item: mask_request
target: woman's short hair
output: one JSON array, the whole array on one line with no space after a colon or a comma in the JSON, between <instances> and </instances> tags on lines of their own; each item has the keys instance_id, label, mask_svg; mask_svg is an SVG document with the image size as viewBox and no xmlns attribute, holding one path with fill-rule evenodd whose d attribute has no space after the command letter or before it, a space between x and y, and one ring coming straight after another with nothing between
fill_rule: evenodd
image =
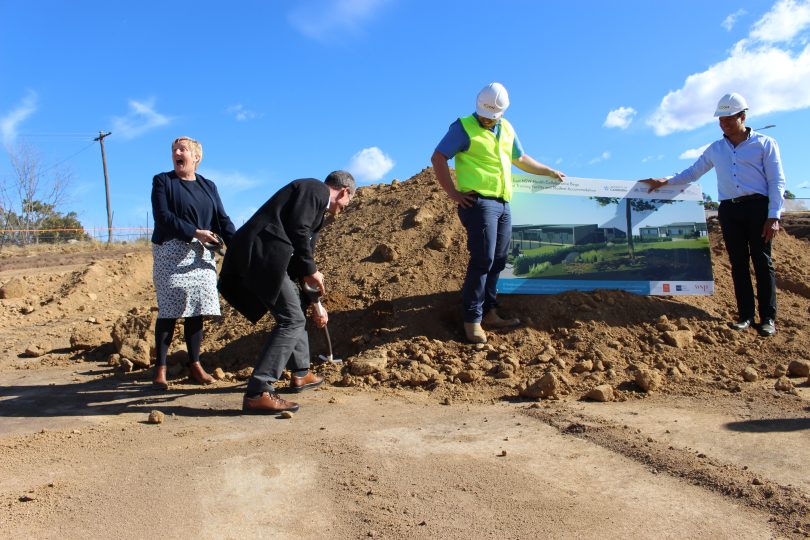
<instances>
[{"instance_id":1,"label":"woman's short hair","mask_svg":"<svg viewBox=\"0 0 810 540\"><path fill-rule=\"evenodd\" d=\"M198 155L199 159L196 163L195 168L199 166L203 156L203 151L201 143L196 140L186 136L181 136L174 140L172 144L173 149L174 145L182 141L187 141L194 150L197 155Z\"/></svg>"}]
</instances>

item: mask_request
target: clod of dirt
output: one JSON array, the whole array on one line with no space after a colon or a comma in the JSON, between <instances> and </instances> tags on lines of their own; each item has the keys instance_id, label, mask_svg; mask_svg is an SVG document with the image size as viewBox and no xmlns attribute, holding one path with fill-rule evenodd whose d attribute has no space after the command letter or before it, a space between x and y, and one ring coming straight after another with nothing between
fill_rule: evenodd
<instances>
[{"instance_id":1,"label":"clod of dirt","mask_svg":"<svg viewBox=\"0 0 810 540\"><path fill-rule=\"evenodd\" d=\"M24 352L25 356L32 357L36 358L41 356L47 352L47 348L39 344L32 344L27 346Z\"/></svg>"},{"instance_id":2,"label":"clod of dirt","mask_svg":"<svg viewBox=\"0 0 810 540\"><path fill-rule=\"evenodd\" d=\"M562 388L559 378L553 373L550 372L543 375L540 379L529 385L520 391L519 396L533 399L546 398L557 398Z\"/></svg>"},{"instance_id":3,"label":"clod of dirt","mask_svg":"<svg viewBox=\"0 0 810 540\"><path fill-rule=\"evenodd\" d=\"M608 402L614 400L614 391L612 386L607 384L603 384L605 385L600 385L590 390L585 396L585 398L591 400L601 402Z\"/></svg>"},{"instance_id":4,"label":"clod of dirt","mask_svg":"<svg viewBox=\"0 0 810 540\"><path fill-rule=\"evenodd\" d=\"M384 356L380 357L376 356L368 356L366 357L358 358L351 361L349 368L351 374L357 376L362 376L371 375L384 370L387 365L387 358Z\"/></svg>"},{"instance_id":5,"label":"clod of dirt","mask_svg":"<svg viewBox=\"0 0 810 540\"><path fill-rule=\"evenodd\" d=\"M659 389L662 385L662 377L658 371L646 369L640 369L635 372L635 383L645 392L651 392Z\"/></svg>"},{"instance_id":6,"label":"clod of dirt","mask_svg":"<svg viewBox=\"0 0 810 540\"><path fill-rule=\"evenodd\" d=\"M450 237L445 232L441 232L436 236L432 238L428 244L428 248L438 251L444 251L450 247L452 241Z\"/></svg>"},{"instance_id":7,"label":"clod of dirt","mask_svg":"<svg viewBox=\"0 0 810 540\"><path fill-rule=\"evenodd\" d=\"M689 330L671 330L663 333L662 337L667 344L676 348L681 349L688 347L692 343L694 338L693 333Z\"/></svg>"},{"instance_id":8,"label":"clod of dirt","mask_svg":"<svg viewBox=\"0 0 810 540\"><path fill-rule=\"evenodd\" d=\"M806 360L794 360L789 363L788 368L788 375L792 377L806 377L810 376L810 361Z\"/></svg>"},{"instance_id":9,"label":"clod of dirt","mask_svg":"<svg viewBox=\"0 0 810 540\"><path fill-rule=\"evenodd\" d=\"M783 392L790 392L794 390L794 386L792 382L788 378L783 376L779 378L776 382L774 386L775 390Z\"/></svg>"},{"instance_id":10,"label":"clod of dirt","mask_svg":"<svg viewBox=\"0 0 810 540\"><path fill-rule=\"evenodd\" d=\"M90 350L109 342L110 336L109 331L98 325L84 325L74 328L69 339L72 350Z\"/></svg>"},{"instance_id":11,"label":"clod of dirt","mask_svg":"<svg viewBox=\"0 0 810 540\"><path fill-rule=\"evenodd\" d=\"M398 253L395 248L387 244L379 244L375 249L372 254L372 258L384 262L391 262L395 261L399 257Z\"/></svg>"},{"instance_id":12,"label":"clod of dirt","mask_svg":"<svg viewBox=\"0 0 810 540\"><path fill-rule=\"evenodd\" d=\"M165 417L164 413L158 410L154 410L150 412L147 422L150 424L159 424L163 423Z\"/></svg>"},{"instance_id":13,"label":"clod of dirt","mask_svg":"<svg viewBox=\"0 0 810 540\"><path fill-rule=\"evenodd\" d=\"M119 350L121 357L128 359L135 365L141 368L145 368L150 366L152 358L150 352L150 347L149 343L142 339L137 340L129 338L125 338Z\"/></svg>"},{"instance_id":14,"label":"clod of dirt","mask_svg":"<svg viewBox=\"0 0 810 540\"><path fill-rule=\"evenodd\" d=\"M743 369L741 375L744 381L749 382L756 382L759 378L759 374L756 369L749 366Z\"/></svg>"},{"instance_id":15,"label":"clod of dirt","mask_svg":"<svg viewBox=\"0 0 810 540\"><path fill-rule=\"evenodd\" d=\"M0 299L22 298L28 294L28 287L22 279L18 278L12 278L1 287L0 288Z\"/></svg>"}]
</instances>

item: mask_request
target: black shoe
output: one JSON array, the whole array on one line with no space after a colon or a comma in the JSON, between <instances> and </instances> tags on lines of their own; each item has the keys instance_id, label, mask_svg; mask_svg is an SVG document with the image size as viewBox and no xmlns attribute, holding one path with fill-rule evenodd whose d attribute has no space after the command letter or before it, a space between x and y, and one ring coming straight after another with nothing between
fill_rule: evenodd
<instances>
[{"instance_id":1,"label":"black shoe","mask_svg":"<svg viewBox=\"0 0 810 540\"><path fill-rule=\"evenodd\" d=\"M774 319L764 319L762 323L760 324L759 328L759 332L760 336L765 337L769 337L774 335L776 331Z\"/></svg>"},{"instance_id":2,"label":"black shoe","mask_svg":"<svg viewBox=\"0 0 810 540\"><path fill-rule=\"evenodd\" d=\"M742 319L737 322L730 324L730 327L735 330L742 331L746 330L753 325L753 319Z\"/></svg>"}]
</instances>

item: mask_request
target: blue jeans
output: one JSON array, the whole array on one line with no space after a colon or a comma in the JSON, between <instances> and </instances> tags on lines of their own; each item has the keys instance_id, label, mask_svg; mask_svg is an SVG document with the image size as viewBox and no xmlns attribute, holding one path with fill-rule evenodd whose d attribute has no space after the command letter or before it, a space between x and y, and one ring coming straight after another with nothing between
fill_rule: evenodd
<instances>
[{"instance_id":1,"label":"blue jeans","mask_svg":"<svg viewBox=\"0 0 810 540\"><path fill-rule=\"evenodd\" d=\"M511 211L509 203L479 197L471 208L458 208L459 219L467 231L467 246L470 256L466 276L462 290L462 298L465 323L481 322L483 314L496 307L497 283L501 271L505 268L511 236Z\"/></svg>"}]
</instances>

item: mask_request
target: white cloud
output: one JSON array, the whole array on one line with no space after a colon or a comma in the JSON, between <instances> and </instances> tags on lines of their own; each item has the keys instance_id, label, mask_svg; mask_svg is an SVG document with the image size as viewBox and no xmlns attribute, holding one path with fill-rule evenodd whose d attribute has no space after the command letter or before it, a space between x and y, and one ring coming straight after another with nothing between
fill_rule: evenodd
<instances>
[{"instance_id":1,"label":"white cloud","mask_svg":"<svg viewBox=\"0 0 810 540\"><path fill-rule=\"evenodd\" d=\"M607 160L611 158L611 153L607 151L605 151L595 158L591 159L588 163L589 164L594 164Z\"/></svg>"},{"instance_id":2,"label":"white cloud","mask_svg":"<svg viewBox=\"0 0 810 540\"><path fill-rule=\"evenodd\" d=\"M38 97L36 92L29 90L17 106L0 119L0 131L2 134L2 138L4 145L9 146L13 145L16 139L18 126L27 118L37 110L37 103Z\"/></svg>"},{"instance_id":3,"label":"white cloud","mask_svg":"<svg viewBox=\"0 0 810 540\"><path fill-rule=\"evenodd\" d=\"M353 156L348 167L348 171L353 175L358 182L371 181L371 182L379 180L394 167L395 163L390 157L384 154L380 148L376 147L364 148Z\"/></svg>"},{"instance_id":4,"label":"white cloud","mask_svg":"<svg viewBox=\"0 0 810 540\"><path fill-rule=\"evenodd\" d=\"M208 168L201 165L200 173L215 182L220 192L239 192L251 189L262 184L261 180L245 175L238 171L226 171Z\"/></svg>"},{"instance_id":5,"label":"white cloud","mask_svg":"<svg viewBox=\"0 0 810 540\"><path fill-rule=\"evenodd\" d=\"M653 161L659 161L663 159L665 157L663 153L655 156L648 156L644 157L640 162L645 163Z\"/></svg>"},{"instance_id":6,"label":"white cloud","mask_svg":"<svg viewBox=\"0 0 810 540\"><path fill-rule=\"evenodd\" d=\"M810 189L810 181L806 181L801 183L796 186L797 189Z\"/></svg>"},{"instance_id":7,"label":"white cloud","mask_svg":"<svg viewBox=\"0 0 810 540\"><path fill-rule=\"evenodd\" d=\"M688 159L693 160L699 158L703 153L709 146L711 144L707 144L697 148L693 149L689 149L685 151L679 155L679 159Z\"/></svg>"},{"instance_id":8,"label":"white cloud","mask_svg":"<svg viewBox=\"0 0 810 540\"><path fill-rule=\"evenodd\" d=\"M789 41L806 28L810 22L810 3L806 0L781 0L775 4L770 11L755 23L749 36L751 40L773 43Z\"/></svg>"},{"instance_id":9,"label":"white cloud","mask_svg":"<svg viewBox=\"0 0 810 540\"><path fill-rule=\"evenodd\" d=\"M170 118L155 111L154 106L154 99L144 102L133 100L129 100L129 112L126 116L113 118L112 132L120 136L125 139L131 139L139 136L152 129L169 124L171 119Z\"/></svg>"},{"instance_id":10,"label":"white cloud","mask_svg":"<svg viewBox=\"0 0 810 540\"><path fill-rule=\"evenodd\" d=\"M314 0L298 1L295 8L288 15L288 20L293 27L307 37L321 41L329 41L330 37L334 37L349 31L358 31L363 24L370 22L383 5L390 0Z\"/></svg>"},{"instance_id":11,"label":"white cloud","mask_svg":"<svg viewBox=\"0 0 810 540\"><path fill-rule=\"evenodd\" d=\"M636 110L630 107L623 107L623 106L609 112L604 122L603 126L607 128L613 128L626 129L631 123L637 112Z\"/></svg>"},{"instance_id":12,"label":"white cloud","mask_svg":"<svg viewBox=\"0 0 810 540\"><path fill-rule=\"evenodd\" d=\"M647 121L657 134L662 136L678 131L692 130L715 121L712 115L718 99L723 95L732 91L742 93L751 107L750 116L782 111L789 111L810 107L810 45L803 39L787 40L798 36L810 26L810 0L781 0L755 24L749 37L736 43L727 58L711 66L706 71L689 75L680 89L668 93ZM779 46L774 44L780 41L786 42Z\"/></svg>"},{"instance_id":13,"label":"white cloud","mask_svg":"<svg viewBox=\"0 0 810 540\"><path fill-rule=\"evenodd\" d=\"M727 31L731 31L739 18L748 12L744 9L739 9L731 14L727 16L721 24L722 27Z\"/></svg>"},{"instance_id":14,"label":"white cloud","mask_svg":"<svg viewBox=\"0 0 810 540\"><path fill-rule=\"evenodd\" d=\"M226 110L227 113L232 114L237 121L245 121L259 118L263 115L247 109L241 104L235 104L237 105L229 106Z\"/></svg>"}]
</instances>

